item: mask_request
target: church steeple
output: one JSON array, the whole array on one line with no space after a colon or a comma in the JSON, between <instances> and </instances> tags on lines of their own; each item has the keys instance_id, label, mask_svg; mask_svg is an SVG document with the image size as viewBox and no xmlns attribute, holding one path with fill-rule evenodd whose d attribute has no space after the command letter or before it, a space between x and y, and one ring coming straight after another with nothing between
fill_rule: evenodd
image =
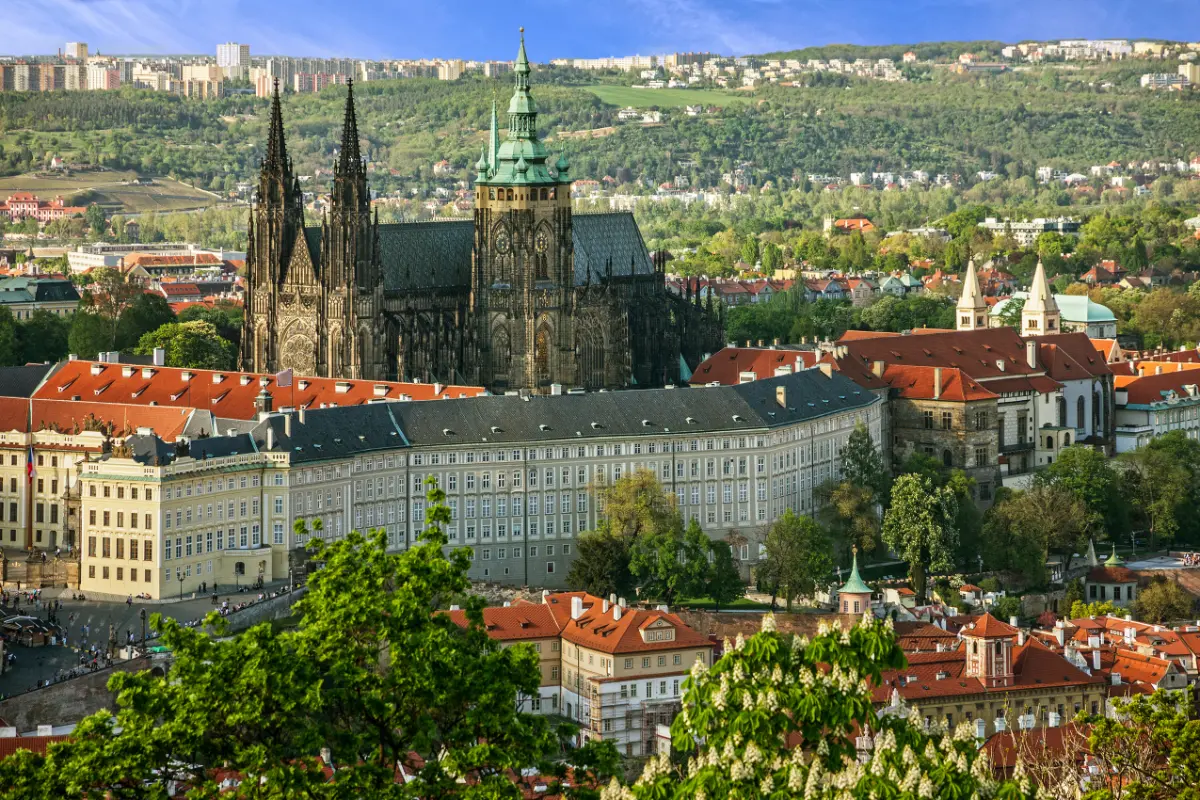
<instances>
[{"instance_id":1,"label":"church steeple","mask_svg":"<svg viewBox=\"0 0 1200 800\"><path fill-rule=\"evenodd\" d=\"M514 89L507 108L508 129L504 142L499 142L495 112L489 137L489 170L487 184L499 186L553 186L562 182L550 173L549 154L537 134L537 107L530 88L531 67L526 52L522 27L518 54L514 68Z\"/></svg>"},{"instance_id":2,"label":"church steeple","mask_svg":"<svg viewBox=\"0 0 1200 800\"><path fill-rule=\"evenodd\" d=\"M271 117L269 125L269 133L266 156L262 164L264 171L271 169L279 170L285 172L290 172L290 163L287 157L282 115L279 85L279 80L275 78L271 110Z\"/></svg>"},{"instance_id":3,"label":"church steeple","mask_svg":"<svg viewBox=\"0 0 1200 800\"><path fill-rule=\"evenodd\" d=\"M962 294L956 307L958 321L956 330L963 331L980 329L987 327L987 307L980 288L974 262L968 264L964 273Z\"/></svg>"},{"instance_id":4,"label":"church steeple","mask_svg":"<svg viewBox=\"0 0 1200 800\"><path fill-rule=\"evenodd\" d=\"M1060 311L1051 290L1042 261L1039 258L1028 297L1022 311L1022 334L1029 336L1056 334L1060 332Z\"/></svg>"},{"instance_id":5,"label":"church steeple","mask_svg":"<svg viewBox=\"0 0 1200 800\"><path fill-rule=\"evenodd\" d=\"M351 79L348 83L348 94L345 108L341 148L338 165L338 171L343 174L360 171L362 167L358 132L353 92L353 82Z\"/></svg>"}]
</instances>

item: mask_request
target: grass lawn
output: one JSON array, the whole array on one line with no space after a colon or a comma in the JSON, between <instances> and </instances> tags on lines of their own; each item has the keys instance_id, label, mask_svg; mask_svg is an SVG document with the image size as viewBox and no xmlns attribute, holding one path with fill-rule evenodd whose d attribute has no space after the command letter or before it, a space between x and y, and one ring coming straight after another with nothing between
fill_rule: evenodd
<instances>
[{"instance_id":1,"label":"grass lawn","mask_svg":"<svg viewBox=\"0 0 1200 800\"><path fill-rule=\"evenodd\" d=\"M0 177L0 198L19 191L33 192L45 199L58 195L66 197L85 191L94 192L96 202L112 211L131 213L150 211L168 211L203 208L218 202L213 195L166 177L155 177L153 186L123 185L139 176L134 171L96 171L69 175L44 178L29 174L16 176Z\"/></svg>"},{"instance_id":2,"label":"grass lawn","mask_svg":"<svg viewBox=\"0 0 1200 800\"><path fill-rule=\"evenodd\" d=\"M721 610L770 610L770 603L760 603L745 598L741 598L729 604L721 606ZM710 598L705 597L678 600L676 605L698 610L713 610L717 607Z\"/></svg>"},{"instance_id":3,"label":"grass lawn","mask_svg":"<svg viewBox=\"0 0 1200 800\"><path fill-rule=\"evenodd\" d=\"M652 106L663 108L680 108L686 105L699 105L725 107L752 102L753 98L743 95L713 90L685 89L650 89L611 85L596 85L583 88L599 97L603 102L621 107L648 108Z\"/></svg>"}]
</instances>

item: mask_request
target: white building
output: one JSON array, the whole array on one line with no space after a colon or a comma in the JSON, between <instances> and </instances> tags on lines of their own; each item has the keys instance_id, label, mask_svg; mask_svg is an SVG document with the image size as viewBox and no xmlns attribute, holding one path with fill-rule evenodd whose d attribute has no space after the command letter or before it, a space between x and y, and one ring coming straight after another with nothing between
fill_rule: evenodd
<instances>
[{"instance_id":1,"label":"white building","mask_svg":"<svg viewBox=\"0 0 1200 800\"><path fill-rule=\"evenodd\" d=\"M223 68L235 67L248 69L250 65L250 45L229 42L217 45L217 66Z\"/></svg>"},{"instance_id":2,"label":"white building","mask_svg":"<svg viewBox=\"0 0 1200 800\"><path fill-rule=\"evenodd\" d=\"M83 42L67 42L65 48L64 53L65 57L80 61L84 61L88 58L89 52L87 43Z\"/></svg>"}]
</instances>

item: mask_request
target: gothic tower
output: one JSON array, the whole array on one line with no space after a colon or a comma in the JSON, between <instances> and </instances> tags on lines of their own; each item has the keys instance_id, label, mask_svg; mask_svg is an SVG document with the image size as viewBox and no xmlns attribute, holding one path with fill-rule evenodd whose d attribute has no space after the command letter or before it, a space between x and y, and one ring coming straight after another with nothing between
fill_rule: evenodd
<instances>
[{"instance_id":1,"label":"gothic tower","mask_svg":"<svg viewBox=\"0 0 1200 800\"><path fill-rule=\"evenodd\" d=\"M968 263L964 273L962 294L956 306L957 322L957 330L962 331L981 329L988 327L988 309L980 288L975 263Z\"/></svg>"},{"instance_id":2,"label":"gothic tower","mask_svg":"<svg viewBox=\"0 0 1200 800\"><path fill-rule=\"evenodd\" d=\"M495 390L518 389L547 392L552 383L573 384L577 381L573 316L574 270L569 165L562 156L551 171L547 149L537 137L537 107L530 93L530 69L522 33L515 69L515 88L508 107L508 131L502 144L498 139L494 108L491 134L477 165L475 223L471 293L471 306L479 349L479 375L481 384Z\"/></svg>"},{"instance_id":3,"label":"gothic tower","mask_svg":"<svg viewBox=\"0 0 1200 800\"><path fill-rule=\"evenodd\" d=\"M372 221L365 165L361 157L352 83L347 96L340 153L333 180L329 217L323 222L320 283L322 288L321 343L320 373L329 377L383 379L387 377L385 342L383 273L379 256L377 221Z\"/></svg>"},{"instance_id":4,"label":"gothic tower","mask_svg":"<svg viewBox=\"0 0 1200 800\"><path fill-rule=\"evenodd\" d=\"M1060 333L1060 322L1061 314L1048 282L1042 261L1039 258L1028 297L1022 310L1021 325L1021 335L1034 336Z\"/></svg>"},{"instance_id":5,"label":"gothic tower","mask_svg":"<svg viewBox=\"0 0 1200 800\"><path fill-rule=\"evenodd\" d=\"M278 81L276 80L272 102L267 151L261 163L259 184L249 219L246 274L247 284L241 351L242 368L249 371L276 372L281 346L277 328L274 324L279 301L279 286L285 280L286 265L290 264L297 238L303 238L303 213L302 194L286 150Z\"/></svg>"}]
</instances>

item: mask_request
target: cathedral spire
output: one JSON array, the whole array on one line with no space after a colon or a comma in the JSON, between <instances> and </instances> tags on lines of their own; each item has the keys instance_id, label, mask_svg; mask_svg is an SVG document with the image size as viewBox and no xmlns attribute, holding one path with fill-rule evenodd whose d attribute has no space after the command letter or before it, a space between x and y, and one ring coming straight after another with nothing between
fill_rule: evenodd
<instances>
[{"instance_id":1,"label":"cathedral spire","mask_svg":"<svg viewBox=\"0 0 1200 800\"><path fill-rule=\"evenodd\" d=\"M1022 334L1033 336L1058 333L1060 329L1059 324L1061 315L1048 281L1042 261L1039 259L1032 282L1029 295L1022 310Z\"/></svg>"},{"instance_id":2,"label":"cathedral spire","mask_svg":"<svg viewBox=\"0 0 1200 800\"><path fill-rule=\"evenodd\" d=\"M274 82L274 91L272 99L271 114L266 158L263 164L264 168L277 168L285 171L290 167L287 157L284 133L279 85L277 77Z\"/></svg>"},{"instance_id":3,"label":"cathedral spire","mask_svg":"<svg viewBox=\"0 0 1200 800\"><path fill-rule=\"evenodd\" d=\"M986 327L987 313L987 307L978 280L975 263L969 261L964 273L962 294L957 304L956 310L958 315L957 329L961 331L966 330L974 330Z\"/></svg>"},{"instance_id":4,"label":"cathedral spire","mask_svg":"<svg viewBox=\"0 0 1200 800\"><path fill-rule=\"evenodd\" d=\"M348 83L348 91L345 109L341 149L338 167L339 172L344 174L361 169L361 160L359 140L353 92L353 82L351 79Z\"/></svg>"},{"instance_id":5,"label":"cathedral spire","mask_svg":"<svg viewBox=\"0 0 1200 800\"><path fill-rule=\"evenodd\" d=\"M493 99L487 155L489 171L494 172L497 167L499 152L499 144L497 100L493 92Z\"/></svg>"}]
</instances>

